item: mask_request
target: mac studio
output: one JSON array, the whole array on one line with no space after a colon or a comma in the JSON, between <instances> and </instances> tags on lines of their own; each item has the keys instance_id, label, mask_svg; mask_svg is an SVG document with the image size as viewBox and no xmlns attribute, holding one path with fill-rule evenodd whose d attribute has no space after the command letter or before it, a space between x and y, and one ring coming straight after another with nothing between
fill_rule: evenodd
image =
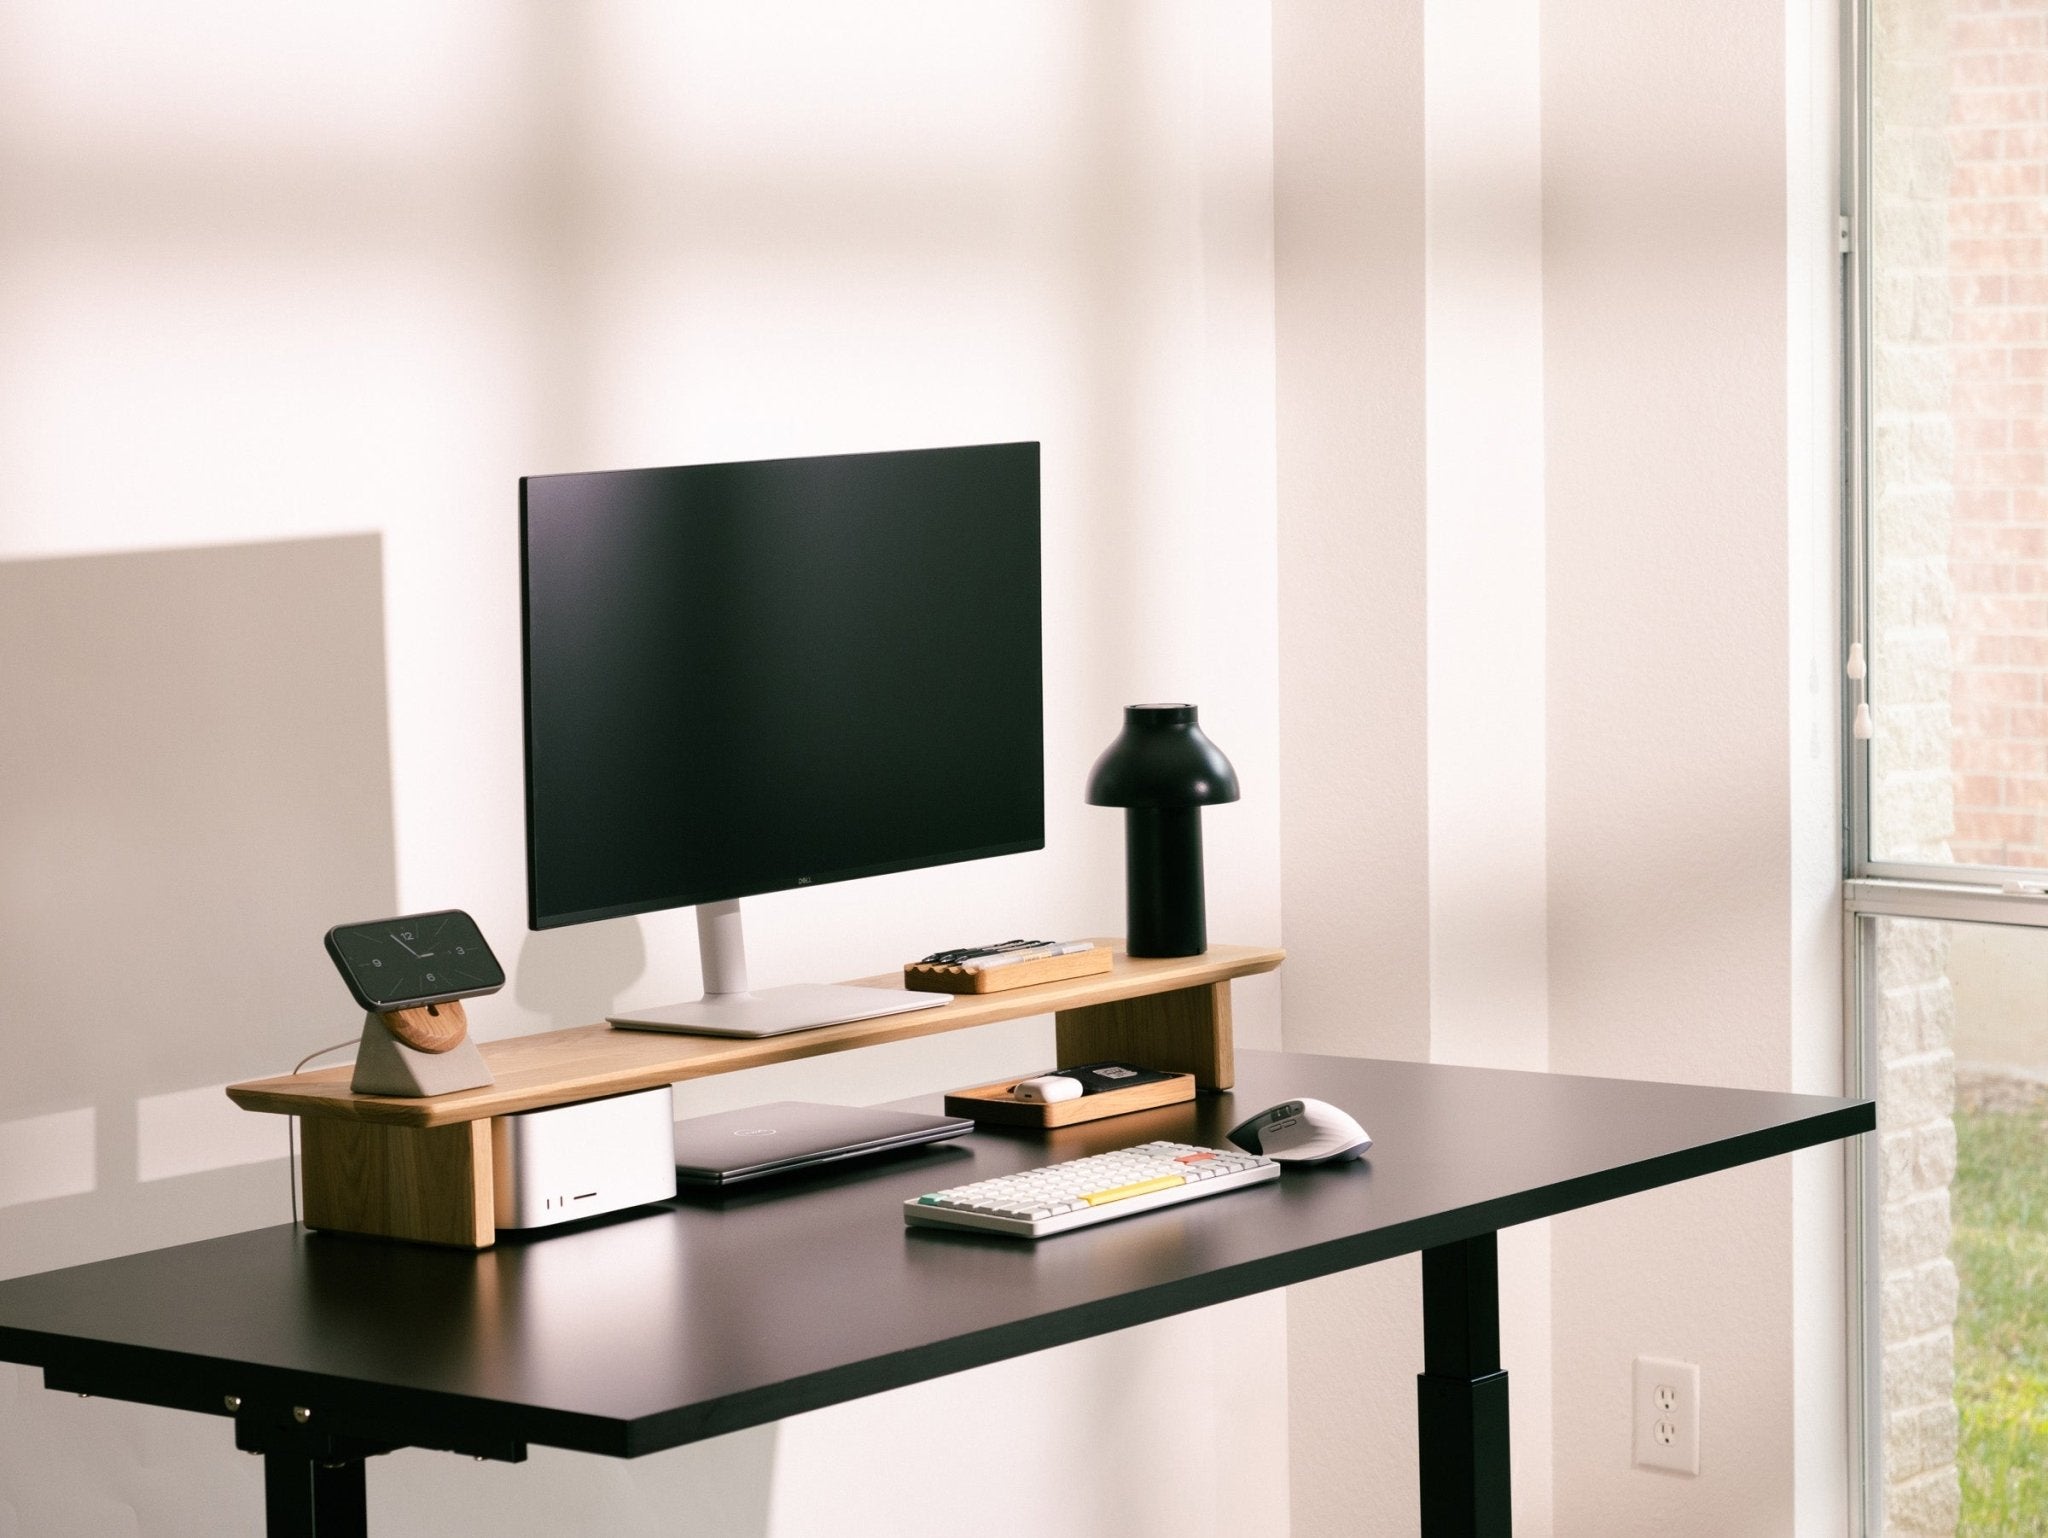
<instances>
[{"instance_id":1,"label":"mac studio","mask_svg":"<svg viewBox=\"0 0 2048 1538\"><path fill-rule=\"evenodd\" d=\"M285 1117L238 1108L222 1088L278 1075L364 1026L319 938L335 924L459 908L489 937L505 986L464 1002L479 1050L705 994L694 909L673 905L530 928L521 477L1037 443L1040 678L983 681L995 711L1040 709L1043 831L1035 847L745 895L751 988L872 978L974 941L1117 935L1124 919L1123 814L1085 803L1087 772L1134 701L1196 701L1243 794L1204 813L1208 934L1287 959L1229 986L1240 1082L1273 1052L1831 1096L1844 1093L1838 765L1838 24L1834 6L1629 4L832 4L90 10L32 0L7 17L0 369L0 701L20 752L0 754L0 1290L69 1267L261 1233L366 1258L348 1294L373 1332L473 1296L379 1296L380 1255L439 1254L567 1299L547 1352L478 1367L632 1377L762 1341L676 1342L672 1322L744 1307L711 1237L648 1259L672 1214L776 1227L775 1203L735 1194L473 1252L293 1231ZM625 1459L529 1434L525 1459L455 1457L409 1420L366 1476L373 1531L815 1534L1038 1533L1423 1532L1416 1374L1425 1367L1423 1268L1412 1252L1115 1328L1072 1330L847 1400L792 1391L733 1430ZM1852 1337L1843 1144L1829 1143L1501 1229L1496 1273L1515 1533L1849 1534L1875 1516ZM275 1513L236 1438L318 1435L328 1404L226 1412L0 1366L0 1526L36 1533L261 1531ZM1041 1072L1062 1061L1050 1013L685 1079L679 1117L794 1101L863 1107ZM978 1256L989 1268L1196 1265L1176 1235L1243 1235L1305 1180L1397 1182L1403 1143L1368 1115L1365 1160L1037 1241L906 1230L894 1199L875 1209L892 1256ZM1637 1359L1696 1369L1697 1474L1636 1463ZM990 555L945 548L903 574L949 602L1001 583ZM114 1325L82 1314L28 1339L21 1291L0 1315L7 1364ZM820 1329L898 1328L886 1299L847 1290ZM392 1383L414 1368L364 1354L289 1380ZM262 1361L260 1344L221 1339L207 1360ZM1483 1119L1445 1154L1490 1153ZM180 1328L189 1298L133 1328Z\"/></svg>"}]
</instances>

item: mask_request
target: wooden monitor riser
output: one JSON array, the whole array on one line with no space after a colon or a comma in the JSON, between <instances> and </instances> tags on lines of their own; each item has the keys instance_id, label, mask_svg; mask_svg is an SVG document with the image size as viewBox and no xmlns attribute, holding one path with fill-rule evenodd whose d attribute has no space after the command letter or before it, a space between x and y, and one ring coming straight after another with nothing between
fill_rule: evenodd
<instances>
[{"instance_id":1,"label":"wooden monitor riser","mask_svg":"<svg viewBox=\"0 0 2048 1538\"><path fill-rule=\"evenodd\" d=\"M358 1095L349 1090L350 1066L230 1085L226 1093L244 1109L302 1117L305 1221L311 1226L480 1249L494 1242L490 1119L502 1115L638 1090L768 1064L1046 1013L1056 1016L1057 1067L1114 1058L1193 1074L1204 1091L1228 1089L1234 1078L1229 980L1274 970L1285 957L1278 948L1213 945L1200 957L1130 959L1116 940L1100 940L1117 951L1111 971L991 994L956 996L940 1007L752 1040L618 1030L602 1023L479 1044L495 1083L426 1100ZM858 986L901 987L900 973L854 980Z\"/></svg>"}]
</instances>

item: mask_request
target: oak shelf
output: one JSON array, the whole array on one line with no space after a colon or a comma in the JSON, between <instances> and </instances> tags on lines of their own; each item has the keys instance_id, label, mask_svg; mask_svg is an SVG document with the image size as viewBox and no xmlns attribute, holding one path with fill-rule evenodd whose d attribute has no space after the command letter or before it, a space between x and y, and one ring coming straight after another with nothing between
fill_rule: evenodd
<instances>
[{"instance_id":1,"label":"oak shelf","mask_svg":"<svg viewBox=\"0 0 2048 1538\"><path fill-rule=\"evenodd\" d=\"M1056 1016L1057 1067L1116 1057L1194 1075L1201 1090L1227 1090L1235 1079L1229 982L1278 968L1286 954L1278 948L1214 945L1195 958L1130 958L1118 940L1096 940L1114 951L1111 971L981 995L957 995L938 1007L751 1040L615 1029L602 1023L478 1044L495 1083L422 1100L355 1094L349 1065L229 1085L228 1097L250 1111L300 1116L322 1124L322 1136L305 1140L309 1225L482 1247L494 1241L488 1218L491 1178L488 1135L412 1146L431 1132L508 1114L639 1090L774 1063L1048 1013ZM900 972L854 980L856 986L901 988ZM313 1202L322 1188L348 1194L347 1202Z\"/></svg>"}]
</instances>

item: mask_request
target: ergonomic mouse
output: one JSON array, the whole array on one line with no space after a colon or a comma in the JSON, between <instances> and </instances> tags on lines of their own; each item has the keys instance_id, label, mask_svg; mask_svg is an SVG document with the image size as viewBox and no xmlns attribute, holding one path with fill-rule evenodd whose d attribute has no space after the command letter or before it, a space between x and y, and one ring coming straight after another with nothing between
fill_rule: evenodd
<instances>
[{"instance_id":1,"label":"ergonomic mouse","mask_svg":"<svg viewBox=\"0 0 2048 1538\"><path fill-rule=\"evenodd\" d=\"M1355 1160L1373 1145L1371 1137L1359 1123L1346 1112L1323 1101L1305 1098L1282 1102L1242 1122L1227 1134L1230 1141L1248 1152L1263 1154L1283 1163L1307 1165Z\"/></svg>"}]
</instances>

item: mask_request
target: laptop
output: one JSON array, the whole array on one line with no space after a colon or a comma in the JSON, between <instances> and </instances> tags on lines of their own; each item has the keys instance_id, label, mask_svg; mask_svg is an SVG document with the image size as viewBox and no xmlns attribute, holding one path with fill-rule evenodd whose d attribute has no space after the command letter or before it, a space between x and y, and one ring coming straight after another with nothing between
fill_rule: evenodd
<instances>
[{"instance_id":1,"label":"laptop","mask_svg":"<svg viewBox=\"0 0 2048 1538\"><path fill-rule=\"evenodd\" d=\"M678 1181L696 1186L727 1186L773 1174L957 1137L973 1130L973 1123L965 1118L798 1102L779 1102L758 1107L687 1119L675 1123L674 1142Z\"/></svg>"}]
</instances>

